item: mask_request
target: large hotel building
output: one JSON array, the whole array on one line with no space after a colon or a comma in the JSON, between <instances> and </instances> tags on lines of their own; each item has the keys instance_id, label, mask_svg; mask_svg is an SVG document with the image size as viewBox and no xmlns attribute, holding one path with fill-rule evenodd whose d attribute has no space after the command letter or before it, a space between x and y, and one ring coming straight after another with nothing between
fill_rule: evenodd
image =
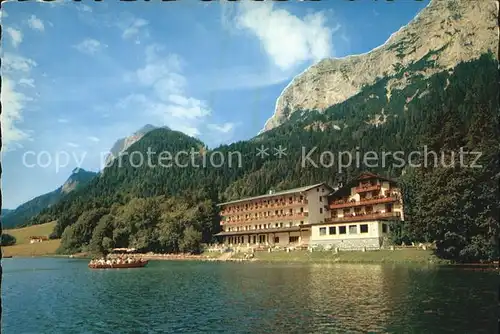
<instances>
[{"instance_id":1,"label":"large hotel building","mask_svg":"<svg viewBox=\"0 0 500 334\"><path fill-rule=\"evenodd\" d=\"M219 204L221 212L221 232L217 234L225 244L232 245L299 246L329 246L341 249L377 249L381 247L389 230L388 220L403 220L403 205L400 191L395 181L370 173L364 173L344 187L335 190L324 183L237 200Z\"/></svg>"}]
</instances>

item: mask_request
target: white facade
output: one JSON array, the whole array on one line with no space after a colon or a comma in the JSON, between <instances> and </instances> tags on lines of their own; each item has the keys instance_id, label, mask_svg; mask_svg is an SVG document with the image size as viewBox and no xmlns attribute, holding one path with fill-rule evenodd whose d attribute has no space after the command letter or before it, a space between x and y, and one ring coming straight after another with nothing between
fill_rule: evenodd
<instances>
[{"instance_id":1,"label":"white facade","mask_svg":"<svg viewBox=\"0 0 500 334\"><path fill-rule=\"evenodd\" d=\"M227 244L236 245L254 244L261 245L277 245L282 246L308 244L310 239L311 230L309 225L323 223L330 215L327 209L328 200L327 196L332 189L323 183L314 186L304 187L276 193L220 204L222 217L221 224L222 232L218 235L223 237L223 242Z\"/></svg>"},{"instance_id":2,"label":"white facade","mask_svg":"<svg viewBox=\"0 0 500 334\"><path fill-rule=\"evenodd\" d=\"M313 224L310 241L310 246L328 246L343 249L378 248L382 246L384 238L388 237L390 220L403 220L403 207L400 190L396 186L395 182L384 179L372 174L364 174L351 185L333 194L329 204L329 208L331 216L324 224Z\"/></svg>"}]
</instances>

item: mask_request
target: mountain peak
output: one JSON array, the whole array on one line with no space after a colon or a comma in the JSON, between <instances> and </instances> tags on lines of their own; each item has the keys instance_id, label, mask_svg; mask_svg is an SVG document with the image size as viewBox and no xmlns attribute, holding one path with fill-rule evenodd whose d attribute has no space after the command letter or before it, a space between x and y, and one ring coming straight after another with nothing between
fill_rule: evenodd
<instances>
[{"instance_id":1,"label":"mountain peak","mask_svg":"<svg viewBox=\"0 0 500 334\"><path fill-rule=\"evenodd\" d=\"M421 75L428 77L436 73L455 67L458 63L477 59L481 54L490 52L497 55L498 43L498 12L494 1L448 0L433 0L409 23L390 36L384 44L366 53L347 57L322 60L294 78L277 99L274 115L266 122L263 132L278 126L289 119L294 112L315 110L321 112L331 106L342 102L360 92L363 86L374 84L378 79L395 75L401 69L420 62L425 63L420 69L412 72L400 80L393 80L387 87L388 95L394 89L401 89L411 82L412 77ZM432 54L432 64L423 62Z\"/></svg>"},{"instance_id":2,"label":"mountain peak","mask_svg":"<svg viewBox=\"0 0 500 334\"><path fill-rule=\"evenodd\" d=\"M84 169L78 167L74 169L73 169L72 173L68 179L66 181L61 188L61 192L65 194L70 192L72 191L81 184L86 184L91 179L97 175L97 173L84 170Z\"/></svg>"},{"instance_id":3,"label":"mountain peak","mask_svg":"<svg viewBox=\"0 0 500 334\"><path fill-rule=\"evenodd\" d=\"M150 124L146 124L138 130L131 135L117 140L113 146L110 150L110 154L106 157L106 166L108 166L114 158L118 156L120 153L124 151L133 144L139 140L146 134L156 129L160 128L156 126ZM161 128L169 128L165 126Z\"/></svg>"},{"instance_id":4,"label":"mountain peak","mask_svg":"<svg viewBox=\"0 0 500 334\"><path fill-rule=\"evenodd\" d=\"M140 134L144 134L149 132L158 128L158 127L151 124L146 124L134 133L134 135Z\"/></svg>"}]
</instances>

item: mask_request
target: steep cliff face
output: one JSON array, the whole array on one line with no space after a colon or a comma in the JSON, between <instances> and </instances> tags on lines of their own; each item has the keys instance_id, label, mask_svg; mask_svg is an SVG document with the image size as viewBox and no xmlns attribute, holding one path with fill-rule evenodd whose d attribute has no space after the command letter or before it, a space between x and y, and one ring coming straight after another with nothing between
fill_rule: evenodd
<instances>
[{"instance_id":1,"label":"steep cliff face","mask_svg":"<svg viewBox=\"0 0 500 334\"><path fill-rule=\"evenodd\" d=\"M72 171L71 175L62 186L60 191L62 194L66 194L70 192L83 185L85 185L93 178L98 174L94 172L87 171L81 168L76 168Z\"/></svg>"},{"instance_id":2,"label":"steep cliff face","mask_svg":"<svg viewBox=\"0 0 500 334\"><path fill-rule=\"evenodd\" d=\"M263 132L278 126L290 118L295 111L317 110L321 112L331 106L342 102L358 93L363 86L372 84L379 78L390 76L422 59L431 57L433 63L428 66L419 66L419 70L406 73L403 78L391 81L387 85L387 93L390 97L391 90L404 88L413 76L420 75L427 77L437 72L452 68L461 62L478 58L482 54L490 51L496 55L498 51L498 2L494 0L433 0L411 22L392 35L385 44L367 53L338 59L324 59L296 77L292 81L284 90L277 101L274 115L266 122Z\"/></svg>"},{"instance_id":3,"label":"steep cliff face","mask_svg":"<svg viewBox=\"0 0 500 334\"><path fill-rule=\"evenodd\" d=\"M148 124L143 127L130 136L117 140L111 149L109 154L106 159L106 165L109 165L113 159L119 155L120 153L124 151L133 144L142 138L146 134L151 131L158 128L152 125Z\"/></svg>"}]
</instances>

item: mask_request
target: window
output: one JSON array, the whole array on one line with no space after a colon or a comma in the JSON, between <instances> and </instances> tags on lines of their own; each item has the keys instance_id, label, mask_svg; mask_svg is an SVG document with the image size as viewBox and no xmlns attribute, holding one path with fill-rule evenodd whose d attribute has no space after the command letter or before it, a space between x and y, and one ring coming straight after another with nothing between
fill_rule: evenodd
<instances>
[{"instance_id":1,"label":"window","mask_svg":"<svg viewBox=\"0 0 500 334\"><path fill-rule=\"evenodd\" d=\"M274 237L274 243L279 243L279 237Z\"/></svg>"},{"instance_id":2,"label":"window","mask_svg":"<svg viewBox=\"0 0 500 334\"><path fill-rule=\"evenodd\" d=\"M322 236L326 235L326 227L321 227L319 230L319 235Z\"/></svg>"},{"instance_id":3,"label":"window","mask_svg":"<svg viewBox=\"0 0 500 334\"><path fill-rule=\"evenodd\" d=\"M329 226L329 234L331 235L335 235L336 233L336 228L335 226L331 226L330 228Z\"/></svg>"},{"instance_id":4,"label":"window","mask_svg":"<svg viewBox=\"0 0 500 334\"><path fill-rule=\"evenodd\" d=\"M293 225L293 223L291 222L289 222L289 227L292 227Z\"/></svg>"},{"instance_id":5,"label":"window","mask_svg":"<svg viewBox=\"0 0 500 334\"><path fill-rule=\"evenodd\" d=\"M283 227L283 223L280 223L280 227Z\"/></svg>"},{"instance_id":6,"label":"window","mask_svg":"<svg viewBox=\"0 0 500 334\"><path fill-rule=\"evenodd\" d=\"M300 209L301 214L303 211L304 213L304 208L302 206Z\"/></svg>"},{"instance_id":7,"label":"window","mask_svg":"<svg viewBox=\"0 0 500 334\"><path fill-rule=\"evenodd\" d=\"M319 188L317 188L317 192L319 192Z\"/></svg>"},{"instance_id":8,"label":"window","mask_svg":"<svg viewBox=\"0 0 500 334\"><path fill-rule=\"evenodd\" d=\"M360 227L360 233L368 233L368 225L366 224L361 224Z\"/></svg>"},{"instance_id":9,"label":"window","mask_svg":"<svg viewBox=\"0 0 500 334\"><path fill-rule=\"evenodd\" d=\"M322 202L323 197L321 196L319 196L319 201Z\"/></svg>"},{"instance_id":10,"label":"window","mask_svg":"<svg viewBox=\"0 0 500 334\"><path fill-rule=\"evenodd\" d=\"M346 234L346 226L339 226L339 234Z\"/></svg>"},{"instance_id":11,"label":"window","mask_svg":"<svg viewBox=\"0 0 500 334\"><path fill-rule=\"evenodd\" d=\"M320 214L324 213L323 212L323 208L318 209L320 210Z\"/></svg>"},{"instance_id":12,"label":"window","mask_svg":"<svg viewBox=\"0 0 500 334\"><path fill-rule=\"evenodd\" d=\"M290 236L289 239L289 243L295 243L299 241L299 237L297 236Z\"/></svg>"},{"instance_id":13,"label":"window","mask_svg":"<svg viewBox=\"0 0 500 334\"><path fill-rule=\"evenodd\" d=\"M389 213L392 212L392 204L386 204L385 211Z\"/></svg>"},{"instance_id":14,"label":"window","mask_svg":"<svg viewBox=\"0 0 500 334\"><path fill-rule=\"evenodd\" d=\"M349 234L357 234L357 225L350 225L349 228Z\"/></svg>"},{"instance_id":15,"label":"window","mask_svg":"<svg viewBox=\"0 0 500 334\"><path fill-rule=\"evenodd\" d=\"M300 225L303 225L304 222L302 221L300 221Z\"/></svg>"},{"instance_id":16,"label":"window","mask_svg":"<svg viewBox=\"0 0 500 334\"><path fill-rule=\"evenodd\" d=\"M388 228L387 224L383 223L382 226L382 233L387 233L388 229Z\"/></svg>"}]
</instances>

